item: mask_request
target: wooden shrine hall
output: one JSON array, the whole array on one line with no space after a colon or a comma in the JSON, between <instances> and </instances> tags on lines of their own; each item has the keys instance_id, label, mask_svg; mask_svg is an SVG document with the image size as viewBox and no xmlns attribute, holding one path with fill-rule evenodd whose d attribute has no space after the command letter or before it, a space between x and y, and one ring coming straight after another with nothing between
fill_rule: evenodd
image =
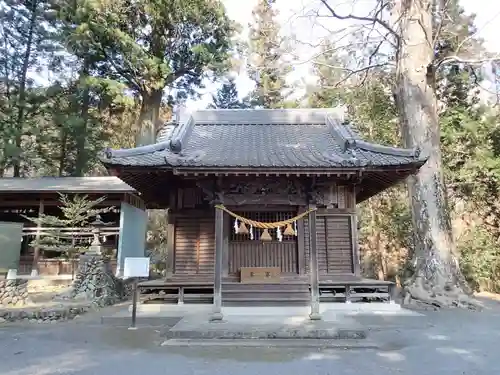
<instances>
[{"instance_id":1,"label":"wooden shrine hall","mask_svg":"<svg viewBox=\"0 0 500 375\"><path fill-rule=\"evenodd\" d=\"M363 201L414 174L425 162L417 150L388 147L364 141L336 109L291 109L247 110L201 110L166 125L160 130L155 144L120 150L107 150L100 158L111 174L119 177L139 192L147 208L169 208L167 276L165 280L150 280L140 284L144 295L173 303L208 302L214 305L213 319L222 319L223 306L311 305L311 319L319 318L319 302L366 300L372 298L389 298L392 283L361 278L357 233L356 204Z\"/></svg>"}]
</instances>

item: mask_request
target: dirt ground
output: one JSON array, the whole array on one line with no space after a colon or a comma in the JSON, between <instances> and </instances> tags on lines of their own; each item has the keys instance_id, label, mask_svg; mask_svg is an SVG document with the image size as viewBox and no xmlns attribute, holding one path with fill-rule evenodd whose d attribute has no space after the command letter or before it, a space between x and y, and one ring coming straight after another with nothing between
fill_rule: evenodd
<instances>
[{"instance_id":1,"label":"dirt ground","mask_svg":"<svg viewBox=\"0 0 500 375\"><path fill-rule=\"evenodd\" d=\"M100 324L100 316L109 314L120 307L112 307L85 315L73 321L51 325L25 324L0 324L0 375L107 375L111 373L120 373L129 375L150 373L183 375L224 374L250 375L257 374L282 375L364 374L377 375L399 374L460 375L490 375L500 373L498 344L500 340L500 303L496 295L492 298L481 295L479 299L485 303L483 312L456 310L422 312L419 317L375 316L360 316L355 318L370 330L369 339L380 344L377 349L301 348L277 348L270 346L257 348L208 346L204 347L161 347L162 339L158 328L140 328L135 331Z\"/></svg>"}]
</instances>

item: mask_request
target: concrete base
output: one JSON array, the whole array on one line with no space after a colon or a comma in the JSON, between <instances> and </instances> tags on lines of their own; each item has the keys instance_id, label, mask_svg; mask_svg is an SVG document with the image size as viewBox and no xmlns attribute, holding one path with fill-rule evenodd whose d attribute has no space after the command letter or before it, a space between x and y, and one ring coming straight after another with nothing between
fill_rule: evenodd
<instances>
[{"instance_id":1,"label":"concrete base","mask_svg":"<svg viewBox=\"0 0 500 375\"><path fill-rule=\"evenodd\" d=\"M67 281L67 280L71 281L73 277L72 276L71 274L64 274L60 275L39 275L35 276L29 275L17 275L17 279L31 280L52 281L58 281L63 280Z\"/></svg>"},{"instance_id":2,"label":"concrete base","mask_svg":"<svg viewBox=\"0 0 500 375\"><path fill-rule=\"evenodd\" d=\"M212 322L216 323L219 322L223 322L223 314L219 312L212 312L212 313L209 318L209 321Z\"/></svg>"},{"instance_id":3,"label":"concrete base","mask_svg":"<svg viewBox=\"0 0 500 375\"><path fill-rule=\"evenodd\" d=\"M17 279L17 269L9 269L7 273L6 279L9 280L13 280Z\"/></svg>"},{"instance_id":4,"label":"concrete base","mask_svg":"<svg viewBox=\"0 0 500 375\"><path fill-rule=\"evenodd\" d=\"M224 320L214 324L199 316L192 316L184 318L164 333L167 339L214 339L221 340L225 339L238 340L262 340L277 339L281 340L292 339L321 339L336 340L340 339L347 340L354 339L358 340L367 338L367 330L352 319L342 318L317 321L312 321L305 317L290 316L285 318L281 316L225 316Z\"/></svg>"},{"instance_id":5,"label":"concrete base","mask_svg":"<svg viewBox=\"0 0 500 375\"><path fill-rule=\"evenodd\" d=\"M182 319L179 317L171 317L160 315L145 314L141 314L136 317L136 326L140 328L147 327L156 327L164 329L171 327L178 323ZM130 313L125 315L125 314L120 313L116 314L107 316L101 316L101 324L109 326L118 327L130 327L132 320Z\"/></svg>"},{"instance_id":6,"label":"concrete base","mask_svg":"<svg viewBox=\"0 0 500 375\"><path fill-rule=\"evenodd\" d=\"M317 313L310 313L309 315L309 319L312 321L318 321L322 319L321 314Z\"/></svg>"},{"instance_id":7,"label":"concrete base","mask_svg":"<svg viewBox=\"0 0 500 375\"><path fill-rule=\"evenodd\" d=\"M222 307L222 314L227 315L236 315L267 316L271 315L278 316L303 316L308 317L310 314L310 307L306 306L289 306L285 307L259 306L254 306L250 307ZM353 303L349 304L341 303L320 303L319 315L330 312L357 313L372 312L399 312L403 310L399 304L381 303ZM150 313L182 314L178 316L194 313L210 313L212 310L212 305L208 304L186 304L182 305L172 304L139 304L137 307L137 312ZM132 311L131 304L128 311Z\"/></svg>"},{"instance_id":8,"label":"concrete base","mask_svg":"<svg viewBox=\"0 0 500 375\"><path fill-rule=\"evenodd\" d=\"M257 347L276 348L313 348L336 349L380 349L381 345L369 339L365 339L357 340L353 339L345 340L338 339L334 340L322 339L294 340L288 339L275 339L247 340L231 339L233 340L221 339L167 339L160 345L163 347L244 347L253 348Z\"/></svg>"}]
</instances>

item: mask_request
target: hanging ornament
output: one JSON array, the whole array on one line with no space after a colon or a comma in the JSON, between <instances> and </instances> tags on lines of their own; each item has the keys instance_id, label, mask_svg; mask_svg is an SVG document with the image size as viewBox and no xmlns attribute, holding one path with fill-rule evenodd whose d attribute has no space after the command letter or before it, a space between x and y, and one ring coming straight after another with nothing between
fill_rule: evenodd
<instances>
[{"instance_id":1,"label":"hanging ornament","mask_svg":"<svg viewBox=\"0 0 500 375\"><path fill-rule=\"evenodd\" d=\"M281 229L279 226L276 230L276 232L277 238L279 242L282 242L283 238L282 231L281 233Z\"/></svg>"},{"instance_id":2,"label":"hanging ornament","mask_svg":"<svg viewBox=\"0 0 500 375\"><path fill-rule=\"evenodd\" d=\"M241 222L239 228L238 233L244 234L248 234L248 230L245 224L246 223Z\"/></svg>"},{"instance_id":3,"label":"hanging ornament","mask_svg":"<svg viewBox=\"0 0 500 375\"><path fill-rule=\"evenodd\" d=\"M233 228L234 228L235 235L236 234L240 233L239 232L239 224L238 219L235 219Z\"/></svg>"},{"instance_id":4,"label":"hanging ornament","mask_svg":"<svg viewBox=\"0 0 500 375\"><path fill-rule=\"evenodd\" d=\"M297 222L295 220L294 225L294 235L297 236L298 234L297 226Z\"/></svg>"},{"instance_id":5,"label":"hanging ornament","mask_svg":"<svg viewBox=\"0 0 500 375\"><path fill-rule=\"evenodd\" d=\"M260 237L261 240L268 241L272 240L272 238L268 231L268 229L264 229Z\"/></svg>"},{"instance_id":6,"label":"hanging ornament","mask_svg":"<svg viewBox=\"0 0 500 375\"><path fill-rule=\"evenodd\" d=\"M295 235L295 232L293 228L291 222L289 225L288 223L285 229L284 234L284 235L288 236L292 236Z\"/></svg>"},{"instance_id":7,"label":"hanging ornament","mask_svg":"<svg viewBox=\"0 0 500 375\"><path fill-rule=\"evenodd\" d=\"M249 233L250 237L250 240L253 240L254 238L253 230L253 226L251 224L250 227Z\"/></svg>"}]
</instances>

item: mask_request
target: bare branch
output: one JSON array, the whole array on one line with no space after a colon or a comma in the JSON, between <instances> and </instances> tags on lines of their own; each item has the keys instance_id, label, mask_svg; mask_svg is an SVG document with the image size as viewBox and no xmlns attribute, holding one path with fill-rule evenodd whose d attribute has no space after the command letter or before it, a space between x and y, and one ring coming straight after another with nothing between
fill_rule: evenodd
<instances>
[{"instance_id":1,"label":"bare branch","mask_svg":"<svg viewBox=\"0 0 500 375\"><path fill-rule=\"evenodd\" d=\"M385 28L395 39L399 46L400 41L400 37L396 31L385 21L377 17L389 3L384 4L379 11L377 11L374 17L368 17L356 16L351 14L344 16L339 15L333 8L329 5L327 0L320 0L328 10L331 14L334 17L341 20L346 20L348 19L373 23L375 23Z\"/></svg>"},{"instance_id":2,"label":"bare branch","mask_svg":"<svg viewBox=\"0 0 500 375\"><path fill-rule=\"evenodd\" d=\"M378 44L374 50L370 55L368 59L368 66L371 66L373 61L373 60L378 53L385 39ZM365 72L363 79L361 81L361 85L362 83L363 85L367 78L369 73L369 69L368 68ZM387 62L386 65L389 65Z\"/></svg>"},{"instance_id":3,"label":"bare branch","mask_svg":"<svg viewBox=\"0 0 500 375\"><path fill-rule=\"evenodd\" d=\"M438 26L437 25L433 41L433 46L436 47L436 45L441 35L441 32L444 26L443 17L447 16L447 13L446 15L445 10L447 9L450 0L445 0L445 1L442 7L444 8L439 12L441 16L441 19Z\"/></svg>"},{"instance_id":4,"label":"bare branch","mask_svg":"<svg viewBox=\"0 0 500 375\"><path fill-rule=\"evenodd\" d=\"M371 69L376 68L391 66L392 64L388 62L369 65L356 69L352 69L345 67L340 66L336 66L321 62L317 62L314 64L327 67L332 69L339 70L347 71L347 75L330 87L333 88L337 88L346 81L350 78L357 74L370 71Z\"/></svg>"},{"instance_id":5,"label":"bare branch","mask_svg":"<svg viewBox=\"0 0 500 375\"><path fill-rule=\"evenodd\" d=\"M343 45L340 46L331 48L323 50L317 53L311 57L305 60L299 61L294 62L294 65L303 65L312 62L316 64L321 64L315 60L328 53L335 52L337 52L341 50L346 48L347 46ZM358 43L353 43L349 45L349 47L363 47L367 44L364 42L360 42ZM384 42L382 41L379 43L381 44Z\"/></svg>"},{"instance_id":6,"label":"bare branch","mask_svg":"<svg viewBox=\"0 0 500 375\"><path fill-rule=\"evenodd\" d=\"M441 59L436 62L436 68L437 68L444 64L450 63L454 63L470 65L480 65L489 62L496 62L500 61L500 55L498 55L494 57L479 59L468 59L462 58L459 56L454 55L452 56L448 56Z\"/></svg>"}]
</instances>

